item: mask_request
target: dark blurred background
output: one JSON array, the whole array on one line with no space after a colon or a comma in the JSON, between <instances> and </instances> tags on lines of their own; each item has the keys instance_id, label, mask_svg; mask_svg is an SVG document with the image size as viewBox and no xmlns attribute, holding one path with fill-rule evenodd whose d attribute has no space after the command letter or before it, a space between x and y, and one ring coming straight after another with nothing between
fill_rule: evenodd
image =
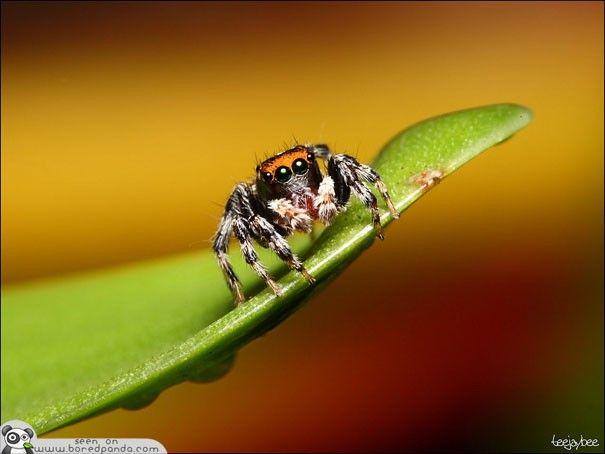
<instances>
[{"instance_id":1,"label":"dark blurred background","mask_svg":"<svg viewBox=\"0 0 605 454\"><path fill-rule=\"evenodd\" d=\"M151 406L139 411L118 410L52 433L57 437L146 437L158 439L171 451L368 451L373 450L550 451L552 436L577 436L603 438L603 3L591 3L133 3L2 3L2 286L36 278L101 267L206 247L232 184L252 174L256 160L292 141L321 141L368 162L392 134L421 119L453 110L498 102L518 102L534 110L535 122L508 142L484 154L428 194L387 231L387 240L371 248L331 285L277 329L243 349L231 373L209 385L183 384L165 391Z\"/></svg>"}]
</instances>

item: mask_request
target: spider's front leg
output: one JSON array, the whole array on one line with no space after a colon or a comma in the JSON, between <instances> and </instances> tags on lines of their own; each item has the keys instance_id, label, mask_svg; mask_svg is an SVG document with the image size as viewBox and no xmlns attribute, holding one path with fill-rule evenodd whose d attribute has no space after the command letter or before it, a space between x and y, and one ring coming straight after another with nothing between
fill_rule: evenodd
<instances>
[{"instance_id":1,"label":"spider's front leg","mask_svg":"<svg viewBox=\"0 0 605 454\"><path fill-rule=\"evenodd\" d=\"M275 252L282 261L286 262L290 269L295 270L303 275L308 282L314 283L315 279L306 269L303 264L292 251L289 245L283 236L279 233L274 225L265 218L259 215L252 217L251 224L253 233L258 241L262 244L268 246L271 250Z\"/></svg>"},{"instance_id":2,"label":"spider's front leg","mask_svg":"<svg viewBox=\"0 0 605 454\"><path fill-rule=\"evenodd\" d=\"M315 282L314 278L309 274L300 260L294 255L285 239L267 217L270 213L257 197L251 186L242 183L237 185L228 201L217 233L215 237L213 247L228 284L235 298L236 304L241 304L244 300L241 284L234 272L227 255L229 239L232 233L239 242L245 260L273 291L277 295L281 294L281 289L269 275L266 268L260 261L252 243L253 239L274 251L291 268L301 273L310 282Z\"/></svg>"},{"instance_id":3,"label":"spider's front leg","mask_svg":"<svg viewBox=\"0 0 605 454\"><path fill-rule=\"evenodd\" d=\"M236 237L240 244L245 260L275 293L279 294L279 288L269 275L266 269L260 261L252 243L252 238L249 219L254 216L250 199L251 191L246 184L240 183L235 188L229 198L225 207L225 211L221 219L218 230L214 238L213 246L218 262L237 305L243 303L245 299L240 282L233 269L228 256L229 241L232 235Z\"/></svg>"},{"instance_id":4,"label":"spider's front leg","mask_svg":"<svg viewBox=\"0 0 605 454\"><path fill-rule=\"evenodd\" d=\"M360 201L371 210L373 223L377 232L378 238L384 239L376 197L363 183L364 181L375 185L386 203L393 217L397 219L399 215L393 204L386 187L377 172L370 167L360 163L354 158L345 154L332 154L327 145L316 145L311 147L315 155L328 161L328 176L321 182L316 201L316 206L320 211L320 217L323 221L321 213L323 207L328 223L334 215L345 207L350 197L351 190Z\"/></svg>"}]
</instances>

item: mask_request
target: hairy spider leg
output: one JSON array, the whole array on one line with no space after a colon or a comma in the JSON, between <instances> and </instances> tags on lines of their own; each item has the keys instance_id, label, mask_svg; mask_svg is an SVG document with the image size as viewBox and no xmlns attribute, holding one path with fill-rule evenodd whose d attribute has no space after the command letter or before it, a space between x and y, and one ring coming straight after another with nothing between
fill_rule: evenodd
<instances>
[{"instance_id":1,"label":"hairy spider leg","mask_svg":"<svg viewBox=\"0 0 605 454\"><path fill-rule=\"evenodd\" d=\"M378 173L368 166L361 164L353 157L345 154L332 154L327 145L317 145L312 147L317 156L328 160L328 173L333 183L334 190L338 211L342 210L349 200L351 192L371 211L372 221L377 233L377 238L384 239L376 197L363 183L363 181L374 184L385 201L390 212L395 219L399 217L386 188Z\"/></svg>"},{"instance_id":2,"label":"hairy spider leg","mask_svg":"<svg viewBox=\"0 0 605 454\"><path fill-rule=\"evenodd\" d=\"M266 268L260 261L252 242L253 239L275 252L281 260L285 261L291 269L298 271L310 282L315 282L314 278L305 268L301 261L294 255L285 239L270 221L256 211L262 211L258 205L261 201L257 199L252 187L241 182L235 188L229 198L214 241L213 247L227 282L233 294L237 304L241 304L244 300L241 284L234 272L227 255L229 239L232 233L239 242L245 260L273 291L277 295L281 294L281 289L269 275Z\"/></svg>"}]
</instances>

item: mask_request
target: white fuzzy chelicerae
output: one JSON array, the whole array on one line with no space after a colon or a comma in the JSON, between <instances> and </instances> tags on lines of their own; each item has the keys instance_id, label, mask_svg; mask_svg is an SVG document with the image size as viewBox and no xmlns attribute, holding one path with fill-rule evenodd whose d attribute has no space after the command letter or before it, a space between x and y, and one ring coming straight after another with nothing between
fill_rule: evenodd
<instances>
[{"instance_id":1,"label":"white fuzzy chelicerae","mask_svg":"<svg viewBox=\"0 0 605 454\"><path fill-rule=\"evenodd\" d=\"M268 203L268 206L274 211L289 222L289 226L291 230L306 232L310 232L312 228L312 220L304 208L300 208L293 205L292 201L282 198L273 200Z\"/></svg>"}]
</instances>

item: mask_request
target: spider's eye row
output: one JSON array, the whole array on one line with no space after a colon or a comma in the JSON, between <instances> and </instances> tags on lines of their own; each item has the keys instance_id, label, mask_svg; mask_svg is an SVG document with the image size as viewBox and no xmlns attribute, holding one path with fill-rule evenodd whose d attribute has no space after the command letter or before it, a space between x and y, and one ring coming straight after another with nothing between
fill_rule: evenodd
<instances>
[{"instance_id":1,"label":"spider's eye row","mask_svg":"<svg viewBox=\"0 0 605 454\"><path fill-rule=\"evenodd\" d=\"M279 182L283 183L288 181L291 177L292 176L292 172L289 168L285 166L280 166L276 171L276 178Z\"/></svg>"},{"instance_id":2,"label":"spider's eye row","mask_svg":"<svg viewBox=\"0 0 605 454\"><path fill-rule=\"evenodd\" d=\"M303 159L297 159L293 162L292 167L292 169L294 173L298 175L302 175L306 173L308 169L308 165L306 161Z\"/></svg>"}]
</instances>

